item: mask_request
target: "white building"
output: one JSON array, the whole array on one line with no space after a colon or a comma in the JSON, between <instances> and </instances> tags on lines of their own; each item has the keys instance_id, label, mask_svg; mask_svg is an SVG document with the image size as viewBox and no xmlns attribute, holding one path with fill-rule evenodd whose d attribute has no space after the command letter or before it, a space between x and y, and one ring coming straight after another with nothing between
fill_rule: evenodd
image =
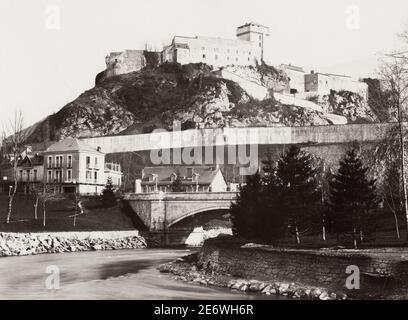
<instances>
[{"instance_id":1,"label":"white building","mask_svg":"<svg viewBox=\"0 0 408 320\"><path fill-rule=\"evenodd\" d=\"M288 76L289 83L290 93L294 94L297 93L303 93L305 90L305 72L302 67L296 66L294 66L290 64L280 64L280 69L284 71Z\"/></svg>"},{"instance_id":2,"label":"white building","mask_svg":"<svg viewBox=\"0 0 408 320\"><path fill-rule=\"evenodd\" d=\"M55 186L59 192L68 193L78 192L80 194L100 194L105 187L108 177L112 178L114 186L119 187L121 184L121 177L120 166L116 164L105 164L105 154L100 150L94 149L79 139L71 138L67 138L52 145L43 152L44 162L44 181Z\"/></svg>"},{"instance_id":3,"label":"white building","mask_svg":"<svg viewBox=\"0 0 408 320\"><path fill-rule=\"evenodd\" d=\"M171 44L163 48L162 52L152 52L158 56L161 63L170 62L176 62L181 64L196 63L205 63L217 67L229 65L249 66L258 63L263 59L266 37L269 36L269 28L259 24L251 22L238 27L236 31L237 39L224 39L217 37L209 37L197 36L193 37L183 36L175 36ZM105 77L109 77L141 70L147 63L144 50L126 50L122 52L113 52L106 56L105 60L106 66Z\"/></svg>"},{"instance_id":4,"label":"white building","mask_svg":"<svg viewBox=\"0 0 408 320\"><path fill-rule=\"evenodd\" d=\"M350 76L325 73L320 73L312 71L310 74L305 75L305 92L309 92L314 93L321 95L329 95L331 90L338 91L348 91L356 93L361 95L364 99L368 99L368 85L364 82L353 80Z\"/></svg>"},{"instance_id":5,"label":"white building","mask_svg":"<svg viewBox=\"0 0 408 320\"><path fill-rule=\"evenodd\" d=\"M228 186L220 168L212 166L194 166L190 167L186 166L159 166L155 167L147 167L142 170L142 178L137 180L136 179L135 193L150 192L172 192L172 186L175 180L179 177L184 192L226 192Z\"/></svg>"},{"instance_id":6,"label":"white building","mask_svg":"<svg viewBox=\"0 0 408 320\"><path fill-rule=\"evenodd\" d=\"M260 63L263 57L265 37L269 35L269 28L255 23L249 23L237 28L237 39L225 39L214 37L203 37L199 36L193 37L175 36L171 44L163 49L162 54L162 62L176 62L181 64L196 63L205 63L217 67L229 65L238 65L243 66L256 65L257 62Z\"/></svg>"}]
</instances>

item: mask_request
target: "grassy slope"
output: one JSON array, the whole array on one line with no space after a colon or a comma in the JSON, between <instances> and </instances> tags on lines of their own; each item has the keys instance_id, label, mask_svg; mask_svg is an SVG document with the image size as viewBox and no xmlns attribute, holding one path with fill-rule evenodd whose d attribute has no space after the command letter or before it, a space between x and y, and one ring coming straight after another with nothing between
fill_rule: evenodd
<instances>
[{"instance_id":1,"label":"grassy slope","mask_svg":"<svg viewBox=\"0 0 408 320\"><path fill-rule=\"evenodd\" d=\"M77 216L76 227L73 226L73 207L70 202L66 200L48 204L46 227L42 227L42 205L38 206L38 220L34 220L34 210L33 208L34 200L30 199L23 195L16 195L11 224L5 224L6 211L7 207L7 197L4 195L0 195L0 232L31 232L54 231L86 231L134 230L135 228L130 218L120 208L116 207L107 209L95 206L95 203L91 207L85 208L85 214Z\"/></svg>"}]
</instances>

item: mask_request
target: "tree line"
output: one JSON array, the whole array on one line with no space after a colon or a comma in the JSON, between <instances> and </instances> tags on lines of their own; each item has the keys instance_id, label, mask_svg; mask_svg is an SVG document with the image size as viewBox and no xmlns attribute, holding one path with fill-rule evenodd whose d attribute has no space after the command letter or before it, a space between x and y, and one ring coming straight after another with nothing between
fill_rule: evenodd
<instances>
[{"instance_id":1,"label":"tree line","mask_svg":"<svg viewBox=\"0 0 408 320\"><path fill-rule=\"evenodd\" d=\"M324 169L321 161L296 146L291 146L276 162L269 157L263 164L262 170L247 178L247 183L240 188L236 203L232 204L230 210L234 234L250 239L258 240L269 243L275 243L289 234L292 235L297 244L301 244L303 234L320 230L322 240L326 240L326 232L334 234L338 244L352 243L355 248L374 231L375 225L376 212L379 202L376 187L375 179L370 179L367 173L368 167L364 166L357 151L353 148L345 154L336 173Z\"/></svg>"}]
</instances>

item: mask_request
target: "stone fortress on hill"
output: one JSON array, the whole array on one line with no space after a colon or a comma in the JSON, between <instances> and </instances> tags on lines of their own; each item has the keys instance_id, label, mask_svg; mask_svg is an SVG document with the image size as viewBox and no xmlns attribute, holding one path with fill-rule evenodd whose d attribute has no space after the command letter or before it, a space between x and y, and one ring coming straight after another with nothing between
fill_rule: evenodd
<instances>
[{"instance_id":1,"label":"stone fortress on hill","mask_svg":"<svg viewBox=\"0 0 408 320\"><path fill-rule=\"evenodd\" d=\"M106 63L105 78L140 70L147 65L149 56L154 56L158 64L162 64L166 62L176 62L181 64L198 63L204 63L217 69L229 66L237 66L242 67L255 66L264 62L264 49L269 33L269 28L258 23L250 22L238 27L236 31L236 39L224 39L217 37L207 37L197 36L193 37L181 36L175 36L170 45L165 46L162 51L154 52L148 52L144 50L126 50L122 52L113 52L106 56ZM296 94L301 97L306 97L310 95L328 95L331 90L338 91L348 91L359 94L366 100L368 92L368 87L366 83L354 80L350 76L315 72L306 73L302 67L294 66L287 64L281 64L278 68L288 76L289 83L285 93Z\"/></svg>"}]
</instances>

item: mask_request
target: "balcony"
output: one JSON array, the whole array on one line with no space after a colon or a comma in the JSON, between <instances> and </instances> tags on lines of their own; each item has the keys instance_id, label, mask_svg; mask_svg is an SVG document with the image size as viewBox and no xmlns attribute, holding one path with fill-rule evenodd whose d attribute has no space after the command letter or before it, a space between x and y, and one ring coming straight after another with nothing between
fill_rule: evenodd
<instances>
[{"instance_id":1,"label":"balcony","mask_svg":"<svg viewBox=\"0 0 408 320\"><path fill-rule=\"evenodd\" d=\"M59 163L58 164L56 163L47 163L47 169L61 169L63 168L63 164Z\"/></svg>"}]
</instances>

